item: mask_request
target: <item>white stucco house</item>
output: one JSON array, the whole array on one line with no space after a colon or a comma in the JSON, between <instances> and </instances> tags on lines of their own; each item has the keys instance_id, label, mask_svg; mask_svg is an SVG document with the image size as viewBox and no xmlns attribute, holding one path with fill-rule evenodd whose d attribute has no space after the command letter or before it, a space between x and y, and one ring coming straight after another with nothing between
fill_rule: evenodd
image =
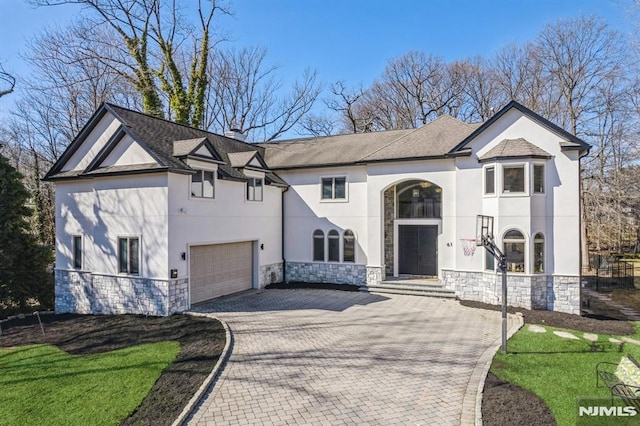
<instances>
[{"instance_id":1,"label":"white stucco house","mask_svg":"<svg viewBox=\"0 0 640 426\"><path fill-rule=\"evenodd\" d=\"M436 285L463 299L500 303L500 280L493 261L481 247L472 254L463 252L462 240L475 238L476 215L493 215L495 243L506 251L509 269L509 304L522 307L580 313L580 158L588 153L589 145L514 101L483 123L467 124L446 115L418 129L288 140L275 143L253 144L181 125L108 104L101 106L45 178L56 183L56 308L57 312L106 313L124 312L169 315L211 298L283 281L322 282L359 285L373 291L400 277L431 277Z\"/></svg>"}]
</instances>

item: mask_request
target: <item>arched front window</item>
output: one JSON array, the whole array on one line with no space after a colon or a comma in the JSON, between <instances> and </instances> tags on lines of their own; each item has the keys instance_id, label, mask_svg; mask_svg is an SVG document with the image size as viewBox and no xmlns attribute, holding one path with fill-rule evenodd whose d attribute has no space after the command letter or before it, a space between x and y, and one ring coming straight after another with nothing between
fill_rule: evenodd
<instances>
[{"instance_id":1,"label":"arched front window","mask_svg":"<svg viewBox=\"0 0 640 426\"><path fill-rule=\"evenodd\" d=\"M508 230L503 237L503 247L507 262L507 272L525 272L525 239L522 233L516 230Z\"/></svg>"},{"instance_id":2,"label":"arched front window","mask_svg":"<svg viewBox=\"0 0 640 426\"><path fill-rule=\"evenodd\" d=\"M330 230L328 233L328 261L339 262L339 235L337 230Z\"/></svg>"},{"instance_id":3,"label":"arched front window","mask_svg":"<svg viewBox=\"0 0 640 426\"><path fill-rule=\"evenodd\" d=\"M544 237L542 233L537 233L534 238L534 273L544 273Z\"/></svg>"},{"instance_id":4,"label":"arched front window","mask_svg":"<svg viewBox=\"0 0 640 426\"><path fill-rule=\"evenodd\" d=\"M442 188L430 182L412 180L400 184L396 186L397 200L397 218L441 218Z\"/></svg>"},{"instance_id":5,"label":"arched front window","mask_svg":"<svg viewBox=\"0 0 640 426\"><path fill-rule=\"evenodd\" d=\"M343 262L355 262L355 237L354 233L350 230L345 230L343 237Z\"/></svg>"},{"instance_id":6,"label":"arched front window","mask_svg":"<svg viewBox=\"0 0 640 426\"><path fill-rule=\"evenodd\" d=\"M319 230L315 230L313 234L313 261L325 261L324 250L324 235L323 231Z\"/></svg>"}]
</instances>

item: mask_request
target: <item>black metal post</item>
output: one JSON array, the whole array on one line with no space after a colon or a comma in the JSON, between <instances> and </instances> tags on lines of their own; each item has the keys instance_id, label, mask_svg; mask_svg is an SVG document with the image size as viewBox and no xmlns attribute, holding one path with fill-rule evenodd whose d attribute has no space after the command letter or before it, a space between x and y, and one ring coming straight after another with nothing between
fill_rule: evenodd
<instances>
[{"instance_id":1,"label":"black metal post","mask_svg":"<svg viewBox=\"0 0 640 426\"><path fill-rule=\"evenodd\" d=\"M498 262L498 268L502 275L502 353L507 354L507 275L507 261L506 257L489 237L483 235L482 242L484 247Z\"/></svg>"}]
</instances>

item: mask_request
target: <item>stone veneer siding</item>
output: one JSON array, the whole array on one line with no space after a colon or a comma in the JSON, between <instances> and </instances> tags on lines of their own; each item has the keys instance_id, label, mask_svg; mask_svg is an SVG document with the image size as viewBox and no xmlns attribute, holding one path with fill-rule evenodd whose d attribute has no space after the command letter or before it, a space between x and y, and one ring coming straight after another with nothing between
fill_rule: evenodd
<instances>
[{"instance_id":1,"label":"stone veneer siding","mask_svg":"<svg viewBox=\"0 0 640 426\"><path fill-rule=\"evenodd\" d=\"M283 282L283 266L282 262L272 264L260 266L259 281L259 288L263 288L270 284Z\"/></svg>"},{"instance_id":2,"label":"stone veneer siding","mask_svg":"<svg viewBox=\"0 0 640 426\"><path fill-rule=\"evenodd\" d=\"M395 208L395 185L385 191L383 196L384 202L384 258L386 275L393 275L394 259L394 230Z\"/></svg>"},{"instance_id":3,"label":"stone veneer siding","mask_svg":"<svg viewBox=\"0 0 640 426\"><path fill-rule=\"evenodd\" d=\"M288 282L296 281L305 282L344 284L364 285L366 278L366 267L362 265L346 263L301 262L294 262L286 261L286 277Z\"/></svg>"},{"instance_id":4,"label":"stone veneer siding","mask_svg":"<svg viewBox=\"0 0 640 426\"><path fill-rule=\"evenodd\" d=\"M189 308L188 299L188 278L164 280L136 277L104 275L87 272L63 270L55 270L55 309L57 313L104 314L139 314L159 316L167 316L177 312L181 312Z\"/></svg>"},{"instance_id":5,"label":"stone veneer siding","mask_svg":"<svg viewBox=\"0 0 640 426\"><path fill-rule=\"evenodd\" d=\"M580 280L578 276L536 275L512 275L507 277L507 297L509 305L529 309L538 309L556 311L574 314L580 314ZM457 297L463 300L470 300L493 304L500 304L502 291L502 277L500 273L460 271L442 269L442 280L445 288L455 290Z\"/></svg>"}]
</instances>

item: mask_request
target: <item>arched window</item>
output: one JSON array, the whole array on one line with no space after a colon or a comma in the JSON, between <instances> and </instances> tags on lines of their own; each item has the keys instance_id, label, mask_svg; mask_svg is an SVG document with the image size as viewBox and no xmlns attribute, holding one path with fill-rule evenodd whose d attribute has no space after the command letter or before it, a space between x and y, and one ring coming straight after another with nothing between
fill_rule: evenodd
<instances>
[{"instance_id":1,"label":"arched window","mask_svg":"<svg viewBox=\"0 0 640 426\"><path fill-rule=\"evenodd\" d=\"M328 261L333 262L339 262L339 234L337 230L330 230L328 233Z\"/></svg>"},{"instance_id":2,"label":"arched window","mask_svg":"<svg viewBox=\"0 0 640 426\"><path fill-rule=\"evenodd\" d=\"M313 234L313 261L325 261L324 248L324 235L323 231L319 230L315 230Z\"/></svg>"},{"instance_id":3,"label":"arched window","mask_svg":"<svg viewBox=\"0 0 640 426\"><path fill-rule=\"evenodd\" d=\"M516 230L508 230L503 237L503 247L507 262L507 272L525 272L525 239L522 233Z\"/></svg>"},{"instance_id":4,"label":"arched window","mask_svg":"<svg viewBox=\"0 0 640 426\"><path fill-rule=\"evenodd\" d=\"M354 233L350 230L345 230L343 237L343 262L355 262L355 237Z\"/></svg>"},{"instance_id":5,"label":"arched window","mask_svg":"<svg viewBox=\"0 0 640 426\"><path fill-rule=\"evenodd\" d=\"M544 273L544 237L542 233L537 233L534 238L534 273Z\"/></svg>"},{"instance_id":6,"label":"arched window","mask_svg":"<svg viewBox=\"0 0 640 426\"><path fill-rule=\"evenodd\" d=\"M402 183L396 186L397 200L397 218L441 218L442 188L430 182L424 181L411 180Z\"/></svg>"}]
</instances>

